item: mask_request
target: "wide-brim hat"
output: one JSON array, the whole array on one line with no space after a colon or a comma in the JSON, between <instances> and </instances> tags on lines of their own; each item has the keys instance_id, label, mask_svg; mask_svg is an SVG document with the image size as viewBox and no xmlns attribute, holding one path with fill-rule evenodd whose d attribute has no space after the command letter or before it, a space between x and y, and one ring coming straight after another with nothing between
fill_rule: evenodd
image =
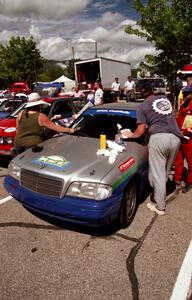
<instances>
[{"instance_id":1,"label":"wide-brim hat","mask_svg":"<svg viewBox=\"0 0 192 300\"><path fill-rule=\"evenodd\" d=\"M28 97L28 101L25 107L27 108L40 105L45 105L50 106L50 104L42 100L39 94L37 93L31 93Z\"/></svg>"}]
</instances>

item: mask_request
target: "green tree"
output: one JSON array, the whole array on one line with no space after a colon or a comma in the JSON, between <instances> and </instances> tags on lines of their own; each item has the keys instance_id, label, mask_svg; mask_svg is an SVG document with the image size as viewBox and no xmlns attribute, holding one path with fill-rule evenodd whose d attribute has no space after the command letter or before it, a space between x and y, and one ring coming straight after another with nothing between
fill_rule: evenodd
<instances>
[{"instance_id":1,"label":"green tree","mask_svg":"<svg viewBox=\"0 0 192 300\"><path fill-rule=\"evenodd\" d=\"M7 45L0 44L0 77L5 83L9 85L14 82L26 82L30 85L37 80L37 75L42 72L42 68L44 63L43 57L41 57L40 52L36 47L36 43L31 36L28 40L27 38L17 36L19 37L11 37Z\"/></svg>"},{"instance_id":2,"label":"green tree","mask_svg":"<svg viewBox=\"0 0 192 300\"><path fill-rule=\"evenodd\" d=\"M67 60L69 61L65 62L67 67L66 68L64 72L64 75L73 80L75 79L75 76L74 63L80 61L80 59L70 59L72 60Z\"/></svg>"},{"instance_id":3,"label":"green tree","mask_svg":"<svg viewBox=\"0 0 192 300\"><path fill-rule=\"evenodd\" d=\"M141 29L134 28L131 26L127 26L125 30L127 34L133 34L145 39L150 42L152 42L157 51L157 56L147 55L145 58L145 62L142 62L142 66L148 67L149 70L153 70L156 74L163 75L168 79L172 86L174 85L177 70L182 68L184 64L191 62L192 48L192 7L191 0L150 0L144 5L141 0L134 0L134 8L139 12L140 16L136 23Z\"/></svg>"},{"instance_id":4,"label":"green tree","mask_svg":"<svg viewBox=\"0 0 192 300\"><path fill-rule=\"evenodd\" d=\"M43 72L39 75L38 76L38 81L43 82L49 82L54 81L54 80L62 75L63 75L64 71L63 68L56 64L56 61L52 61L46 60L43 68Z\"/></svg>"}]
</instances>

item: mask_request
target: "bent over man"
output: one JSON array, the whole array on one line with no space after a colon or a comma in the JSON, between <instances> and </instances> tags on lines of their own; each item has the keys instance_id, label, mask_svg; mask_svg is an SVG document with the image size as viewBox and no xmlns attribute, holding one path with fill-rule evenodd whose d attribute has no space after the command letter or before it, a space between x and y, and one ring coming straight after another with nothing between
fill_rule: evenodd
<instances>
[{"instance_id":1,"label":"bent over man","mask_svg":"<svg viewBox=\"0 0 192 300\"><path fill-rule=\"evenodd\" d=\"M148 127L150 137L149 142L149 181L153 191L151 199L153 202L148 203L147 206L150 210L154 211L160 215L165 215L166 184L169 173L180 146L180 131L175 118L172 112L172 107L170 101L164 96L155 96L153 93L153 89L152 84L146 83L142 90L144 102L139 105L137 115L137 127L135 132L126 132L127 138L138 138L144 134L146 127Z\"/></svg>"}]
</instances>

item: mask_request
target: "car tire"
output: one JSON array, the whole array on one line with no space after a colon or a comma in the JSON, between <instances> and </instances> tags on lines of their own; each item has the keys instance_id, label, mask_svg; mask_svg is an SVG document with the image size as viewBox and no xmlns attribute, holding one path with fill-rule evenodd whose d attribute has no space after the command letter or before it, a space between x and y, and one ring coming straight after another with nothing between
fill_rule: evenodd
<instances>
[{"instance_id":1,"label":"car tire","mask_svg":"<svg viewBox=\"0 0 192 300\"><path fill-rule=\"evenodd\" d=\"M134 180L132 180L128 185L125 190L123 197L122 202L120 213L119 222L122 228L124 228L128 227L131 223L134 217L137 210L137 191L136 184Z\"/></svg>"}]
</instances>

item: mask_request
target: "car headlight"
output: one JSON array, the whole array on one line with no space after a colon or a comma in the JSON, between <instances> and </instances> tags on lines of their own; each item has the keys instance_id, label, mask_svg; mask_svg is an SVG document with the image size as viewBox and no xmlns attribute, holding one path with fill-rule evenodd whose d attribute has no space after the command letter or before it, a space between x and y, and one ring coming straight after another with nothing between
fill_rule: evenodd
<instances>
[{"instance_id":1,"label":"car headlight","mask_svg":"<svg viewBox=\"0 0 192 300\"><path fill-rule=\"evenodd\" d=\"M12 162L10 162L8 169L8 175L18 180L20 179L20 176L21 168L14 163Z\"/></svg>"},{"instance_id":2,"label":"car headlight","mask_svg":"<svg viewBox=\"0 0 192 300\"><path fill-rule=\"evenodd\" d=\"M107 198L111 196L112 191L112 187L111 187L107 185L97 183L85 182L73 182L69 187L67 193L67 195L79 197L92 199L97 200L102 200Z\"/></svg>"},{"instance_id":3,"label":"car headlight","mask_svg":"<svg viewBox=\"0 0 192 300\"><path fill-rule=\"evenodd\" d=\"M6 137L5 139L6 143L10 145L13 144L13 138L11 137Z\"/></svg>"}]
</instances>

